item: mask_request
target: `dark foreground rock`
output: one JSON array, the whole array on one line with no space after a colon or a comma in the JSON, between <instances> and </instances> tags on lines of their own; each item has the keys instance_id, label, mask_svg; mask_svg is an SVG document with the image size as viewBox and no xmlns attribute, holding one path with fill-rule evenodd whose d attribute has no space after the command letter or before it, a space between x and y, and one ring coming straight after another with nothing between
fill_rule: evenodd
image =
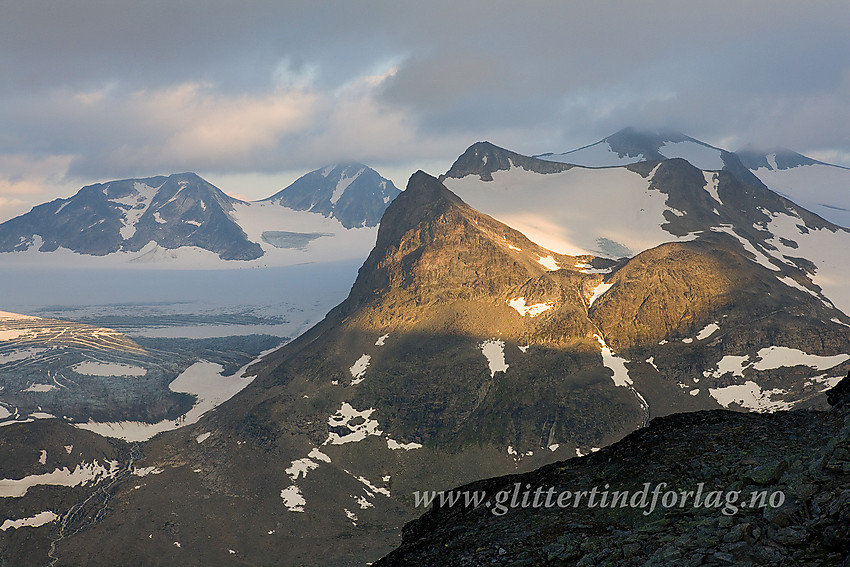
<instances>
[{"instance_id":1,"label":"dark foreground rock","mask_svg":"<svg viewBox=\"0 0 850 567\"><path fill-rule=\"evenodd\" d=\"M800 411L753 415L713 410L653 419L651 425L590 456L550 465L533 472L484 480L459 488L460 504L436 506L403 528L403 545L376 564L382 567L418 565L850 565L850 375L828 394L834 407L830 412ZM463 506L465 493L486 492L480 507ZM616 491L629 494L627 506L613 505ZM684 492L693 491L682 506Z\"/></svg>"}]
</instances>

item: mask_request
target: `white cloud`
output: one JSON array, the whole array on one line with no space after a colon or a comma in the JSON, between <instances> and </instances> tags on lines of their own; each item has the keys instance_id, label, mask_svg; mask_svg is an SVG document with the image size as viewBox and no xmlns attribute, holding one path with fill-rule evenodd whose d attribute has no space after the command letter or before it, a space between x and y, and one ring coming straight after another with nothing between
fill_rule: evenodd
<instances>
[{"instance_id":1,"label":"white cloud","mask_svg":"<svg viewBox=\"0 0 850 567\"><path fill-rule=\"evenodd\" d=\"M755 0L744 5L724 0L692 6L670 0L624 3L542 1L531 6L496 0L486 6L470 0L400 3L366 0L354 3L276 2L257 0L210 9L201 2L116 2L73 5L13 2L0 20L0 124L0 154L63 161L43 171L0 168L0 196L6 203L57 194L50 186L73 181L77 186L116 178L195 171L206 177L290 176L339 159L356 159L397 174L392 178L400 186L419 164L448 164L473 142L485 139L525 154L567 150L596 141L624 127L673 128L708 142L784 146L828 160L848 164L850 117L850 63L842 55L850 49L846 26L850 3L826 0L792 4Z\"/></svg>"}]
</instances>

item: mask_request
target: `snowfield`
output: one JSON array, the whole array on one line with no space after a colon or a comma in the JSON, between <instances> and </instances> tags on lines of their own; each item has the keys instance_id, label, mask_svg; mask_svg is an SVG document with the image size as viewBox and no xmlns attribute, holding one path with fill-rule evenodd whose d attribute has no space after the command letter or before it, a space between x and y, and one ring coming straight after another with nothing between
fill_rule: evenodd
<instances>
[{"instance_id":1,"label":"snowfield","mask_svg":"<svg viewBox=\"0 0 850 567\"><path fill-rule=\"evenodd\" d=\"M7 498L16 498L23 497L31 487L45 485L73 487L114 477L119 472L119 463L115 461L108 461L108 468L97 461L78 465L73 471L64 466L61 470L57 468L53 472L28 476L21 479L0 479L0 497Z\"/></svg>"},{"instance_id":2,"label":"snowfield","mask_svg":"<svg viewBox=\"0 0 850 567\"><path fill-rule=\"evenodd\" d=\"M752 172L771 189L832 223L845 227L850 227L850 169L824 164L813 164L784 169L768 168L762 167Z\"/></svg>"},{"instance_id":3,"label":"snowfield","mask_svg":"<svg viewBox=\"0 0 850 567\"><path fill-rule=\"evenodd\" d=\"M537 156L539 159L593 168L614 167L632 164L646 159L641 153L635 156L620 155L612 149L608 142L603 140L594 144L561 154L545 154ZM661 155L669 159L680 158L686 160L699 169L715 171L724 167L720 149L704 144L689 140L679 142L665 142L658 150Z\"/></svg>"},{"instance_id":4,"label":"snowfield","mask_svg":"<svg viewBox=\"0 0 850 567\"><path fill-rule=\"evenodd\" d=\"M160 433L196 423L202 415L229 399L253 381L254 377L243 377L244 372L254 361L245 366L232 376L222 376L223 369L220 365L200 360L187 369L168 385L173 392L190 393L198 398L192 409L177 420L164 420L153 424L133 421L100 423L92 421L86 423L74 424L78 428L92 431L106 437L120 438L129 441L145 441Z\"/></svg>"},{"instance_id":5,"label":"snowfield","mask_svg":"<svg viewBox=\"0 0 850 567\"><path fill-rule=\"evenodd\" d=\"M692 240L696 235L678 237L661 228L667 221L664 216L665 211L673 211L666 204L667 195L649 188L653 174L647 178L623 168L600 169L574 168L564 172L543 175L515 167L509 170L492 172L493 182L483 182L475 174L460 179L446 178L444 184L471 206L518 230L542 247L567 255L595 255L614 259L632 255L666 242Z\"/></svg>"}]
</instances>

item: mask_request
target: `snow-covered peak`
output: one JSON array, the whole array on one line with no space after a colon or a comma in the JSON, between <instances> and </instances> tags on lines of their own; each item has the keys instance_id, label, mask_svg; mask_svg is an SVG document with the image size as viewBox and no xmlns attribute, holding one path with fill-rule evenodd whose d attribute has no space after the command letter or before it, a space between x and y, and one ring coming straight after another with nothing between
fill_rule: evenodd
<instances>
[{"instance_id":1,"label":"snow-covered peak","mask_svg":"<svg viewBox=\"0 0 850 567\"><path fill-rule=\"evenodd\" d=\"M284 189L263 201L269 202L299 211L315 212L338 220L347 228L376 227L386 207L400 192L392 183L367 166L356 162L348 162L328 166L313 171L303 176Z\"/></svg>"},{"instance_id":2,"label":"snow-covered peak","mask_svg":"<svg viewBox=\"0 0 850 567\"><path fill-rule=\"evenodd\" d=\"M627 128L593 144L563 153L549 153L538 156L540 159L589 167L609 167L626 165L644 161L680 158L688 161L697 168L705 170L718 170L724 168L723 150L677 132L645 132Z\"/></svg>"}]
</instances>

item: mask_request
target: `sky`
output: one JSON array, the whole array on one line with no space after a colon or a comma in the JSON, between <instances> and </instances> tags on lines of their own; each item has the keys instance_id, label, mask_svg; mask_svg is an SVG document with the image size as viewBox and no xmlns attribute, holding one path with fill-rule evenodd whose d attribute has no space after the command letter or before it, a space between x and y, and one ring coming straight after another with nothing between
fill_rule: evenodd
<instances>
[{"instance_id":1,"label":"sky","mask_svg":"<svg viewBox=\"0 0 850 567\"><path fill-rule=\"evenodd\" d=\"M229 194L246 199L266 198L307 172L344 159L369 164L401 188L418 168L439 176L470 145L482 139L523 154L568 151L597 141L625 127L676 130L724 149L785 147L825 161L850 167L850 4L846 0L797 2L751 1L453 1L147 0L0 0L0 222L43 202L71 195L84 185L118 179L194 171Z\"/></svg>"}]
</instances>

